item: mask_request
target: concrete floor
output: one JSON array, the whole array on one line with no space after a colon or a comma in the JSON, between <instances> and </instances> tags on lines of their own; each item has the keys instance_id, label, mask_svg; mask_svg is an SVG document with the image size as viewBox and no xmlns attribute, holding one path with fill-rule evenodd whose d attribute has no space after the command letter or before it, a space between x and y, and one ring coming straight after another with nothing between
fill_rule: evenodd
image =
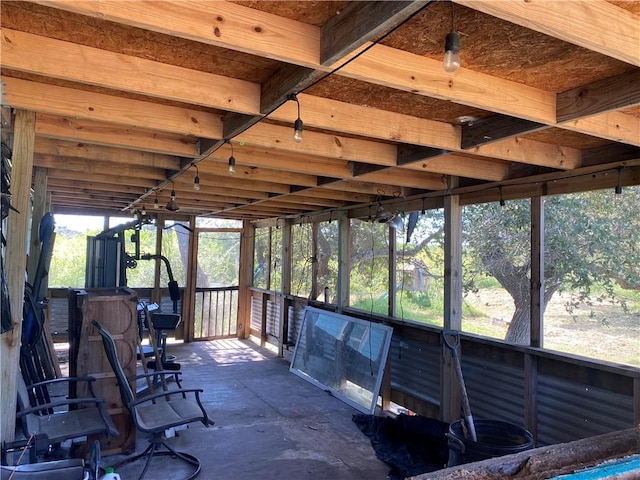
<instances>
[{"instance_id":1,"label":"concrete floor","mask_svg":"<svg viewBox=\"0 0 640 480\"><path fill-rule=\"evenodd\" d=\"M289 372L289 363L249 341L224 340L211 342L169 345L168 352L175 355L182 366L184 387L202 388L204 392L201 397L207 410L216 423L208 429L197 423L170 440L175 449L196 455L203 465L199 479L244 480L252 479L305 480L385 480L390 468L377 459L369 441L358 429L351 419L356 410ZM182 463L166 457L155 458L146 479L180 479L186 471L175 466ZM123 480L136 479L143 465L137 462L121 466L117 471ZM142 451L148 443L145 436L137 434L137 451ZM121 455L103 458L103 465L107 466L119 460Z\"/></svg>"}]
</instances>

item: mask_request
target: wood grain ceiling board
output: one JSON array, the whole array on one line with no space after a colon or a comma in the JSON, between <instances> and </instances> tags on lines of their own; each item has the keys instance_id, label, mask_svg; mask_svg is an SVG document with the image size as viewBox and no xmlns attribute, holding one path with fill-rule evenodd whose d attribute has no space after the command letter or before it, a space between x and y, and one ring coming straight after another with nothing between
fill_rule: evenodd
<instances>
[{"instance_id":1,"label":"wood grain ceiling board","mask_svg":"<svg viewBox=\"0 0 640 480\"><path fill-rule=\"evenodd\" d=\"M640 112L612 88L602 94L593 87L594 102L604 105L606 112L591 108L585 117L556 124L556 94L591 85L623 85L617 78L630 78L625 95L633 102L637 68L626 46L638 36L628 26L640 21L640 1L577 2L573 24L563 22L561 6L547 1L548 21L530 4L530 15L496 1L455 0L455 28L461 33L463 68L455 75L444 75L440 67L444 37L451 27L451 3L434 1L359 58L318 83L300 83L301 116L305 123L305 142L296 145L291 139L291 126L297 114L294 102L285 102L267 118L233 139L238 172L232 177L226 172L230 148L220 142L232 117L247 127L259 119L262 99L274 94L282 81L304 77L304 69L316 69L313 78L322 78L330 69L319 64L322 27L367 6L347 2L289 1L132 3L127 11L117 2L39 0L32 2L3 2L1 14L3 45L2 75L6 85L4 97L22 108L38 111L36 157L58 190L52 197L57 208L79 211L84 199L94 211L153 204L156 193L162 206L167 202L172 178L184 215L221 213L228 218L260 218L307 213L440 189L447 174L461 177L465 186L518 179L537 173L580 169L583 153L603 148L633 156L640 143ZM498 114L544 123L540 131L528 131L525 122L510 137L461 149L461 125L473 118L491 120ZM410 148L443 149L452 153L395 168L398 144ZM590 38L609 32L601 26L604 18L620 19L616 31L596 42ZM369 47L366 28L358 50L345 54L332 68ZM192 191L193 163L197 162L203 190ZM76 52L61 63L61 49ZM203 156L204 146L220 148ZM72 184L77 184L78 196L69 195ZM95 7L96 15L82 15Z\"/></svg>"}]
</instances>

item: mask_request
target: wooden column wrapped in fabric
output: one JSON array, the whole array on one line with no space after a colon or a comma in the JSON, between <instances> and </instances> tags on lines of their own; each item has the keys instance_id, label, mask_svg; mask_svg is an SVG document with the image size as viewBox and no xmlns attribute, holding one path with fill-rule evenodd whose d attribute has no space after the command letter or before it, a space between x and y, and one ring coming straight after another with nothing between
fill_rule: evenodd
<instances>
[{"instance_id":1,"label":"wooden column wrapped in fabric","mask_svg":"<svg viewBox=\"0 0 640 480\"><path fill-rule=\"evenodd\" d=\"M127 377L136 376L137 314L137 293L127 288L94 288L92 289L70 289L68 293L69 307L69 339L70 343L69 356L70 376L92 376L98 379L94 383L94 391L97 396L105 398L107 409L120 433L118 437L100 436L101 451L105 455L120 453L132 453L135 449L135 436L136 430L128 411L123 405L115 377L102 347L101 338L90 321L97 320L110 332L116 341L118 357ZM84 397L85 392L79 391L70 391L71 396Z\"/></svg>"}]
</instances>

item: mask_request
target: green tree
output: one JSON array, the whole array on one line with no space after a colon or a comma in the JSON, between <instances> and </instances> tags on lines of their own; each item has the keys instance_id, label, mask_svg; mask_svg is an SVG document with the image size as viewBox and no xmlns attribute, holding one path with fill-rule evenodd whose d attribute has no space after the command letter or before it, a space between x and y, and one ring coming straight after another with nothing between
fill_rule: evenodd
<instances>
[{"instance_id":1,"label":"green tree","mask_svg":"<svg viewBox=\"0 0 640 480\"><path fill-rule=\"evenodd\" d=\"M574 303L569 303L567 307L590 298L595 287L601 295L618 302L614 289L616 284L628 289L640 290L640 253L636 236L640 228L640 187L626 188L616 202L612 191L596 191L545 198L545 262L544 309L555 293L563 289L574 293ZM494 203L466 207L463 215L464 247L466 263L465 276L467 287L473 287L473 277L482 273L489 273L504 287L514 300L515 310L505 338L510 343L528 344L530 332L530 217L528 200L507 202L504 207Z\"/></svg>"}]
</instances>

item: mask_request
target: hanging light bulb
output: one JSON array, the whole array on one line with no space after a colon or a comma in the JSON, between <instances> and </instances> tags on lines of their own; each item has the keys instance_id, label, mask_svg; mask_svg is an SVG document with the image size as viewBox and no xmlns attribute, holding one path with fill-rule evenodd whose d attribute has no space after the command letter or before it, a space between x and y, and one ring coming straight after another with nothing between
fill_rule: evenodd
<instances>
[{"instance_id":1,"label":"hanging light bulb","mask_svg":"<svg viewBox=\"0 0 640 480\"><path fill-rule=\"evenodd\" d=\"M154 209L157 210L160 208L157 193L157 191L155 191L155 198L153 206Z\"/></svg>"},{"instance_id":2,"label":"hanging light bulb","mask_svg":"<svg viewBox=\"0 0 640 480\"><path fill-rule=\"evenodd\" d=\"M295 93L290 96L290 99L296 102L297 106L297 118L294 123L294 133L293 138L296 143L301 143L303 140L303 128L304 130L303 122L300 115L300 104Z\"/></svg>"},{"instance_id":3,"label":"hanging light bulb","mask_svg":"<svg viewBox=\"0 0 640 480\"><path fill-rule=\"evenodd\" d=\"M622 167L618 167L617 170L617 183L614 189L615 195L616 195L614 199L619 200L622 193L621 176Z\"/></svg>"},{"instance_id":4,"label":"hanging light bulb","mask_svg":"<svg viewBox=\"0 0 640 480\"><path fill-rule=\"evenodd\" d=\"M172 188L169 201L165 207L165 209L171 212L176 212L180 209L176 201L176 195L173 182L172 180Z\"/></svg>"},{"instance_id":5,"label":"hanging light bulb","mask_svg":"<svg viewBox=\"0 0 640 480\"><path fill-rule=\"evenodd\" d=\"M201 186L200 184L199 173L198 168L196 164L193 164L196 170L196 176L194 177L193 188L194 191L200 191Z\"/></svg>"},{"instance_id":6,"label":"hanging light bulb","mask_svg":"<svg viewBox=\"0 0 640 480\"><path fill-rule=\"evenodd\" d=\"M231 150L231 155L228 160L228 174L233 176L236 172L235 165L236 165L236 161L234 155L233 149L233 145L229 140L225 140L225 142L230 144Z\"/></svg>"},{"instance_id":7,"label":"hanging light bulb","mask_svg":"<svg viewBox=\"0 0 640 480\"><path fill-rule=\"evenodd\" d=\"M447 35L445 41L445 52L443 60L443 69L449 73L453 73L457 71L460 66L460 35L455 31L454 24L454 5L452 0L451 3L451 30Z\"/></svg>"},{"instance_id":8,"label":"hanging light bulb","mask_svg":"<svg viewBox=\"0 0 640 480\"><path fill-rule=\"evenodd\" d=\"M140 213L141 213L142 216L146 216L147 214L145 206L143 205Z\"/></svg>"}]
</instances>

